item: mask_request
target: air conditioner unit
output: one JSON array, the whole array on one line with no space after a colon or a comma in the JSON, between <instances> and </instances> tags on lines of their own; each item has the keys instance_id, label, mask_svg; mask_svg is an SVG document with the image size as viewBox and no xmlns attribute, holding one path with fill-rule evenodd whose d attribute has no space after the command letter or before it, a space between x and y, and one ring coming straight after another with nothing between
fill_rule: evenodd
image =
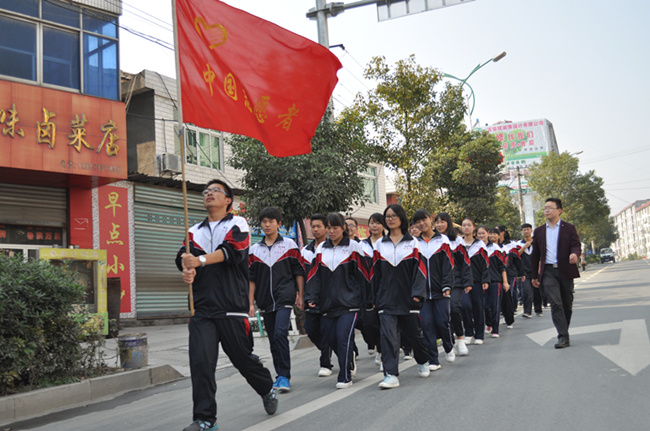
<instances>
[{"instance_id":1,"label":"air conditioner unit","mask_svg":"<svg viewBox=\"0 0 650 431\"><path fill-rule=\"evenodd\" d=\"M182 162L180 156L172 153L163 153L161 157L161 170L164 172L181 173L181 164Z\"/></svg>"}]
</instances>

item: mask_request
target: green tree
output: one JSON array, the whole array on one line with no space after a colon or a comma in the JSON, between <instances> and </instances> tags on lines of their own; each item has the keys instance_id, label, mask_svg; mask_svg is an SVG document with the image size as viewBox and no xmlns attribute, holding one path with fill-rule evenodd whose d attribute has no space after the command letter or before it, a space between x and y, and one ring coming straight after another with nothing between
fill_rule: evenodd
<instances>
[{"instance_id":1,"label":"green tree","mask_svg":"<svg viewBox=\"0 0 650 431\"><path fill-rule=\"evenodd\" d=\"M582 241L588 243L592 241L603 244L608 241L613 242L617 235L613 224L609 219L610 208L603 187L603 180L592 170L583 174L579 173L578 159L565 152L560 154L550 153L542 158L542 162L531 167L528 177L528 185L537 192L543 201L548 197L556 197L562 200L563 206L562 219L575 224ZM538 214L540 220L544 220L543 214Z\"/></svg>"},{"instance_id":2,"label":"green tree","mask_svg":"<svg viewBox=\"0 0 650 431\"><path fill-rule=\"evenodd\" d=\"M350 114L333 122L329 111L319 126L311 143L313 152L305 155L280 158L270 156L260 142L250 138L233 135L228 142L232 145L233 155L228 162L231 166L245 172L241 181L244 191L243 195L248 213L255 215L266 206L276 206L282 209L285 227L297 221L300 225L304 241L307 241L303 220L315 213L346 212L353 206L362 204L365 200L363 179L359 174L372 159L372 155L366 144L362 124L359 120ZM250 222L257 221L254 215Z\"/></svg>"},{"instance_id":3,"label":"green tree","mask_svg":"<svg viewBox=\"0 0 650 431\"><path fill-rule=\"evenodd\" d=\"M510 233L512 238L519 238L520 234L521 215L519 209L514 203L511 190L509 187L498 187L494 208L495 208L495 214L488 224L489 227L493 227L499 225L503 225L507 227Z\"/></svg>"},{"instance_id":4,"label":"green tree","mask_svg":"<svg viewBox=\"0 0 650 431\"><path fill-rule=\"evenodd\" d=\"M472 217L478 224L485 223L498 217L495 205L497 198L497 188L502 160L499 142L485 131L473 131L469 133L459 133L445 148L440 148L430 154L427 165L421 178L425 188L437 190L437 195L443 209L451 215L453 220L460 220L466 216Z\"/></svg>"},{"instance_id":5,"label":"green tree","mask_svg":"<svg viewBox=\"0 0 650 431\"><path fill-rule=\"evenodd\" d=\"M456 86L446 83L440 92L435 91L442 78L442 74L434 69L417 65L414 55L397 62L393 68L389 66L384 57L373 57L363 76L377 82L377 87L364 95L358 95L349 115L362 120L365 125L369 143L374 147L379 159L397 173L401 197L405 202L414 201L420 198L412 194L421 194L417 188L427 156L438 148L445 148L446 144L453 136L464 128L463 123L465 107L460 86Z\"/></svg>"}]
</instances>

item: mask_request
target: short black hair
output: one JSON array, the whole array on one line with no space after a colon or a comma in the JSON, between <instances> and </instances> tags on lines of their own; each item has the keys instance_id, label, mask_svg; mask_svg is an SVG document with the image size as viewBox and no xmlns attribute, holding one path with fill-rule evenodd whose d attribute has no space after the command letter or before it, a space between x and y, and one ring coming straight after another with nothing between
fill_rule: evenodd
<instances>
[{"instance_id":1,"label":"short black hair","mask_svg":"<svg viewBox=\"0 0 650 431\"><path fill-rule=\"evenodd\" d=\"M259 219L260 223L265 218L269 219L273 219L280 223L282 220L282 214L279 208L275 207L267 207L263 209L262 210L259 215Z\"/></svg>"},{"instance_id":2,"label":"short black hair","mask_svg":"<svg viewBox=\"0 0 650 431\"><path fill-rule=\"evenodd\" d=\"M403 235L404 234L408 233L409 229L409 223L408 218L404 209L401 205L397 204L390 204L385 210L383 214L385 220L386 218L386 214L389 209L393 211L397 215L400 220L400 229Z\"/></svg>"},{"instance_id":3,"label":"short black hair","mask_svg":"<svg viewBox=\"0 0 650 431\"><path fill-rule=\"evenodd\" d=\"M550 202L554 202L556 205L557 209L562 209L562 202L559 198L555 198L551 197L546 199L545 203Z\"/></svg>"},{"instance_id":4,"label":"short black hair","mask_svg":"<svg viewBox=\"0 0 650 431\"><path fill-rule=\"evenodd\" d=\"M310 219L310 223L314 221L321 221L325 227L326 225L326 217L325 215L320 213L315 213L317 214L313 214Z\"/></svg>"},{"instance_id":5,"label":"short black hair","mask_svg":"<svg viewBox=\"0 0 650 431\"><path fill-rule=\"evenodd\" d=\"M354 222L355 226L355 227L359 225L358 224L357 220L352 217L347 217L346 216L345 221L350 220Z\"/></svg>"},{"instance_id":6,"label":"short black hair","mask_svg":"<svg viewBox=\"0 0 650 431\"><path fill-rule=\"evenodd\" d=\"M429 218L431 218L431 215L428 210L424 209L419 209L415 211L413 215L412 220L413 223L417 223L418 221L423 220L428 217Z\"/></svg>"},{"instance_id":7,"label":"short black hair","mask_svg":"<svg viewBox=\"0 0 650 431\"><path fill-rule=\"evenodd\" d=\"M532 225L528 223L525 223L521 225L521 230L523 230L525 228L531 228L532 230Z\"/></svg>"},{"instance_id":8,"label":"short black hair","mask_svg":"<svg viewBox=\"0 0 650 431\"><path fill-rule=\"evenodd\" d=\"M231 203L227 205L226 211L227 209L228 213L232 208L232 204L234 200L233 193L231 188L227 183L222 180L218 179L213 179L206 184L205 189L208 189L211 185L216 184L218 184L222 186L226 192L226 197L231 199Z\"/></svg>"},{"instance_id":9,"label":"short black hair","mask_svg":"<svg viewBox=\"0 0 650 431\"><path fill-rule=\"evenodd\" d=\"M345 223L346 219L339 213L332 212L327 215L326 220L326 226L337 227L341 227L343 230L343 236L348 238L349 234L347 224Z\"/></svg>"},{"instance_id":10,"label":"short black hair","mask_svg":"<svg viewBox=\"0 0 650 431\"><path fill-rule=\"evenodd\" d=\"M368 223L370 223L370 221L374 221L377 223L382 224L385 228L385 223L383 215L380 213L373 213L369 218Z\"/></svg>"}]
</instances>

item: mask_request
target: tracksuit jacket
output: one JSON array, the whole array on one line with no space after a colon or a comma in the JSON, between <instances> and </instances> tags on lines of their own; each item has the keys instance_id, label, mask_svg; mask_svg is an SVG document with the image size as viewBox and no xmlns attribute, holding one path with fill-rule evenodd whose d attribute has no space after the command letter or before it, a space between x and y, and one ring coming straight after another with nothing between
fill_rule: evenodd
<instances>
[{"instance_id":1,"label":"tracksuit jacket","mask_svg":"<svg viewBox=\"0 0 650 431\"><path fill-rule=\"evenodd\" d=\"M533 245L532 247L532 243L528 248L524 250L524 253L520 256L524 272L527 277L531 275L532 271L530 254L532 254ZM524 240L520 240L517 244L519 249L523 248L526 244Z\"/></svg>"},{"instance_id":2,"label":"tracksuit jacket","mask_svg":"<svg viewBox=\"0 0 650 431\"><path fill-rule=\"evenodd\" d=\"M500 245L504 253L505 257L506 270L508 278L511 279L517 277L521 277L525 275L523 266L521 258L518 253L521 246L513 241L509 240Z\"/></svg>"},{"instance_id":3,"label":"tracksuit jacket","mask_svg":"<svg viewBox=\"0 0 650 431\"><path fill-rule=\"evenodd\" d=\"M229 214L220 221L210 223L207 219L189 228L190 253L195 256L205 255L221 249L225 258L223 262L196 268L196 275L192 284L195 312L195 316L209 318L248 317L249 304L248 295L248 282L249 272L248 268L249 228L248 224L244 218ZM185 240L176 257L176 264L179 270L183 270L181 255L186 251Z\"/></svg>"},{"instance_id":4,"label":"tracksuit jacket","mask_svg":"<svg viewBox=\"0 0 650 431\"><path fill-rule=\"evenodd\" d=\"M471 263L472 276L474 284L479 284L490 283L489 270L489 260L487 252L487 248L484 242L476 238L470 246L466 246L467 254L470 257Z\"/></svg>"},{"instance_id":5,"label":"tracksuit jacket","mask_svg":"<svg viewBox=\"0 0 650 431\"><path fill-rule=\"evenodd\" d=\"M295 302L298 289L295 277L304 274L304 269L301 263L300 250L292 239L279 236L270 247L265 244L264 239L250 248L249 259L250 281L255 282L255 301L261 312L273 312L283 308L292 308Z\"/></svg>"},{"instance_id":6,"label":"tracksuit jacket","mask_svg":"<svg viewBox=\"0 0 650 431\"><path fill-rule=\"evenodd\" d=\"M453 286L453 272L454 260L452 256L449 239L446 235L436 232L428 242L423 239L422 236L418 237L418 246L427 272L426 289L426 293L425 298L428 300L439 299L443 298L443 292L451 290Z\"/></svg>"},{"instance_id":7,"label":"tracksuit jacket","mask_svg":"<svg viewBox=\"0 0 650 431\"><path fill-rule=\"evenodd\" d=\"M454 288L464 288L469 286L473 286L473 280L470 266L471 262L464 245L464 239L460 236L456 236L455 240L450 242L450 247L452 251L454 259L454 267L453 276L454 280L453 284Z\"/></svg>"},{"instance_id":8,"label":"tracksuit jacket","mask_svg":"<svg viewBox=\"0 0 650 431\"><path fill-rule=\"evenodd\" d=\"M487 254L489 261L489 269L488 267L490 283L491 282L503 283L502 271L506 270L504 260L505 259L504 254L500 246L494 243L491 243L486 246Z\"/></svg>"},{"instance_id":9,"label":"tracksuit jacket","mask_svg":"<svg viewBox=\"0 0 650 431\"><path fill-rule=\"evenodd\" d=\"M394 315L407 315L413 311L417 313L422 307L422 302L425 298L426 292L426 267L421 257L418 246L418 241L406 232L396 246L388 234L376 243L373 260L373 264L370 276L373 302L379 312ZM413 301L414 297L420 298L420 303Z\"/></svg>"},{"instance_id":10,"label":"tracksuit jacket","mask_svg":"<svg viewBox=\"0 0 650 431\"><path fill-rule=\"evenodd\" d=\"M336 317L351 312L359 311L363 307L369 286L368 273L363 260L363 253L360 243L345 236L336 247L329 238L317 247L315 258L307 277L305 292L305 301L318 305L324 317Z\"/></svg>"},{"instance_id":11,"label":"tracksuit jacket","mask_svg":"<svg viewBox=\"0 0 650 431\"><path fill-rule=\"evenodd\" d=\"M314 263L316 255L316 248L315 241L312 241L301 249L301 263L304 269L306 275L307 273L308 275ZM307 306L307 301L304 297L305 306L304 311L308 313L315 313L320 314L320 310L318 305L312 308ZM305 290L306 288L306 279L305 281Z\"/></svg>"}]
</instances>

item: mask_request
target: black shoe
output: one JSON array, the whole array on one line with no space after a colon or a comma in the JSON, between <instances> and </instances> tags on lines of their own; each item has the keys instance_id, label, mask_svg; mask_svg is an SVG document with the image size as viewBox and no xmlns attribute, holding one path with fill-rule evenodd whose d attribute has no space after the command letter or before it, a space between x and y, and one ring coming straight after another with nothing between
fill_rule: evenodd
<instances>
[{"instance_id":1,"label":"black shoe","mask_svg":"<svg viewBox=\"0 0 650 431\"><path fill-rule=\"evenodd\" d=\"M558 342L558 343L555 344L555 348L558 349L565 348L570 346L570 343L568 338L561 337Z\"/></svg>"},{"instance_id":2,"label":"black shoe","mask_svg":"<svg viewBox=\"0 0 650 431\"><path fill-rule=\"evenodd\" d=\"M263 402L264 408L267 414L272 415L276 413L278 406L278 400L277 395L273 389L269 393L263 396Z\"/></svg>"}]
</instances>

